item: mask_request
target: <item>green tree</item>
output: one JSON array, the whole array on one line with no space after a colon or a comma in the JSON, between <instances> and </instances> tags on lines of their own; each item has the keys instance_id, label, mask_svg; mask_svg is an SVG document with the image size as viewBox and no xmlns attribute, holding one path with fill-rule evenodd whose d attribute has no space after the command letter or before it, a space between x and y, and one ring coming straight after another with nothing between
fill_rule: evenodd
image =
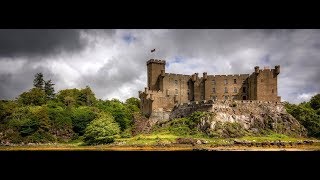
<instances>
[{"instance_id":1,"label":"green tree","mask_svg":"<svg viewBox=\"0 0 320 180\"><path fill-rule=\"evenodd\" d=\"M124 102L128 105L133 105L139 108L140 108L140 100L138 98L132 97L130 98L129 98Z\"/></svg>"},{"instance_id":2,"label":"green tree","mask_svg":"<svg viewBox=\"0 0 320 180\"><path fill-rule=\"evenodd\" d=\"M65 141L71 138L74 134L72 123L72 118L71 120L72 113L70 110L66 109L63 108L56 103L50 102L51 103L47 105L48 109L48 113L51 125L50 132L50 133L55 135L58 139L58 140L62 140Z\"/></svg>"},{"instance_id":3,"label":"green tree","mask_svg":"<svg viewBox=\"0 0 320 180\"><path fill-rule=\"evenodd\" d=\"M119 127L117 123L115 123L114 119L110 114L104 113L103 113L96 119L91 122L85 130L84 139L84 141L88 144L103 144L110 143L114 142L115 138L119 135L120 131Z\"/></svg>"},{"instance_id":4,"label":"green tree","mask_svg":"<svg viewBox=\"0 0 320 180\"><path fill-rule=\"evenodd\" d=\"M31 120L32 119L38 122L40 130L41 131L48 132L51 127L48 111L48 108L45 106L32 106L34 107L30 107L31 116Z\"/></svg>"},{"instance_id":5,"label":"green tree","mask_svg":"<svg viewBox=\"0 0 320 180\"><path fill-rule=\"evenodd\" d=\"M57 95L56 96L57 100L62 103L66 106L70 107L76 105L77 105L76 99L77 100L80 93L81 92L77 89L75 88L73 89L67 89L59 91Z\"/></svg>"},{"instance_id":6,"label":"green tree","mask_svg":"<svg viewBox=\"0 0 320 180\"><path fill-rule=\"evenodd\" d=\"M77 98L78 101L80 105L93 106L96 101L95 95L89 86L86 86L86 88L80 90L79 95Z\"/></svg>"},{"instance_id":7,"label":"green tree","mask_svg":"<svg viewBox=\"0 0 320 180\"><path fill-rule=\"evenodd\" d=\"M130 111L132 115L134 112L139 112L140 110L140 100L134 97L132 97L128 99L125 101L125 105Z\"/></svg>"},{"instance_id":8,"label":"green tree","mask_svg":"<svg viewBox=\"0 0 320 180\"><path fill-rule=\"evenodd\" d=\"M316 94L318 95L313 96L310 101L310 106L315 110L319 110L320 108L320 94Z\"/></svg>"},{"instance_id":9,"label":"green tree","mask_svg":"<svg viewBox=\"0 0 320 180\"><path fill-rule=\"evenodd\" d=\"M44 87L44 83L43 74L41 73L37 73L35 76L33 83L33 84L36 88L43 89L44 88L43 85Z\"/></svg>"},{"instance_id":10,"label":"green tree","mask_svg":"<svg viewBox=\"0 0 320 180\"><path fill-rule=\"evenodd\" d=\"M312 108L309 102L305 102L298 104L300 105L291 104L287 102L286 101L285 106L288 113L289 113L298 120L300 124L301 124L306 128L308 132L308 136L315 137L320 137L320 115L317 114L317 111Z\"/></svg>"},{"instance_id":11,"label":"green tree","mask_svg":"<svg viewBox=\"0 0 320 180\"><path fill-rule=\"evenodd\" d=\"M46 97L45 93L42 89L38 88L33 88L27 92L22 93L18 98L18 102L21 104L26 105L36 105L36 106L45 104L46 102Z\"/></svg>"},{"instance_id":12,"label":"green tree","mask_svg":"<svg viewBox=\"0 0 320 180\"><path fill-rule=\"evenodd\" d=\"M0 101L0 123L4 121L10 116L11 116L14 111L18 106L16 102L12 101Z\"/></svg>"},{"instance_id":13,"label":"green tree","mask_svg":"<svg viewBox=\"0 0 320 180\"><path fill-rule=\"evenodd\" d=\"M83 135L85 130L85 129L89 123L97 117L98 111L96 108L84 106L79 106L81 107L75 108L72 111L72 115L71 119L72 119L73 128L74 132L80 134L78 135Z\"/></svg>"},{"instance_id":14,"label":"green tree","mask_svg":"<svg viewBox=\"0 0 320 180\"><path fill-rule=\"evenodd\" d=\"M113 100L100 101L97 106L102 110L109 113L114 117L115 121L119 124L121 131L123 131L128 128L132 125L132 116L133 118L132 112L127 106L117 99L111 99Z\"/></svg>"},{"instance_id":15,"label":"green tree","mask_svg":"<svg viewBox=\"0 0 320 180\"><path fill-rule=\"evenodd\" d=\"M49 99L53 99L55 95L54 90L54 86L53 88L54 84L50 81L52 80L49 80L45 82L44 89L46 95L46 99L51 100Z\"/></svg>"}]
</instances>

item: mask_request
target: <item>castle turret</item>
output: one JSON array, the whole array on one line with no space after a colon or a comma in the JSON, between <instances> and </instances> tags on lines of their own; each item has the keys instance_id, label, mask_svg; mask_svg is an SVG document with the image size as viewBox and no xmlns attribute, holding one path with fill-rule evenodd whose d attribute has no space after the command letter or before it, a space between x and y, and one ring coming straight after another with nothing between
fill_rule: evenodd
<instances>
[{"instance_id":1,"label":"castle turret","mask_svg":"<svg viewBox=\"0 0 320 180\"><path fill-rule=\"evenodd\" d=\"M192 76L192 81L195 82L198 78L198 73L194 73Z\"/></svg>"},{"instance_id":2,"label":"castle turret","mask_svg":"<svg viewBox=\"0 0 320 180\"><path fill-rule=\"evenodd\" d=\"M203 79L206 80L207 80L207 72L204 72L203 75Z\"/></svg>"},{"instance_id":3,"label":"castle turret","mask_svg":"<svg viewBox=\"0 0 320 180\"><path fill-rule=\"evenodd\" d=\"M254 70L255 68L255 73L258 74L259 72L259 66L255 66Z\"/></svg>"},{"instance_id":4,"label":"castle turret","mask_svg":"<svg viewBox=\"0 0 320 180\"><path fill-rule=\"evenodd\" d=\"M148 82L148 86L149 90L158 90L160 89L159 84L159 80L158 82L159 76L164 75L165 71L165 66L166 62L164 60L150 59L151 60L147 61Z\"/></svg>"},{"instance_id":5,"label":"castle turret","mask_svg":"<svg viewBox=\"0 0 320 180\"><path fill-rule=\"evenodd\" d=\"M275 66L275 73L277 76L280 72L280 65L276 65L278 66Z\"/></svg>"}]
</instances>

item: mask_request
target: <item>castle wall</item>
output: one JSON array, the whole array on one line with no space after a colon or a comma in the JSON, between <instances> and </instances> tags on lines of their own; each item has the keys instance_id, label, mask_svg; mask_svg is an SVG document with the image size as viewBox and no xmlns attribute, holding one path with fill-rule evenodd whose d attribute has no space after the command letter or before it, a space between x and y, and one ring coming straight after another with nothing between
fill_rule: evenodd
<instances>
[{"instance_id":1,"label":"castle wall","mask_svg":"<svg viewBox=\"0 0 320 180\"><path fill-rule=\"evenodd\" d=\"M190 88L189 90L188 83L189 79L190 81L190 76L188 75L176 74L166 73L163 79L163 90L166 94L168 96L173 96L175 100L175 103L181 103L188 102L189 100Z\"/></svg>"},{"instance_id":2,"label":"castle wall","mask_svg":"<svg viewBox=\"0 0 320 180\"><path fill-rule=\"evenodd\" d=\"M246 80L249 76L249 74L240 74L236 75L209 75L207 76L207 80L205 82L205 99L208 100L210 99L215 100L231 100L233 99L238 100L242 100L245 95L247 100L248 98L248 84ZM245 87L245 91L243 90Z\"/></svg>"}]
</instances>

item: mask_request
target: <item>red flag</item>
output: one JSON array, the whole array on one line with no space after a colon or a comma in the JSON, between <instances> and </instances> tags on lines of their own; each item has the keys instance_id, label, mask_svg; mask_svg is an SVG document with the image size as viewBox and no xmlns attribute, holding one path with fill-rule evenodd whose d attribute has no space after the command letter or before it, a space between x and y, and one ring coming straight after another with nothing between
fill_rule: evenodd
<instances>
[{"instance_id":1,"label":"red flag","mask_svg":"<svg viewBox=\"0 0 320 180\"><path fill-rule=\"evenodd\" d=\"M151 53L156 51L154 50L156 49L153 49L152 48Z\"/></svg>"}]
</instances>

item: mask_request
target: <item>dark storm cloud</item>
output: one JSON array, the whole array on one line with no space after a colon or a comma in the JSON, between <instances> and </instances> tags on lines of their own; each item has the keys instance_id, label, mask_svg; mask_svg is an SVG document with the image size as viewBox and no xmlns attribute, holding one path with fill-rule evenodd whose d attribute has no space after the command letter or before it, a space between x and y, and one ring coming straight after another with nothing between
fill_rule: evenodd
<instances>
[{"instance_id":1,"label":"dark storm cloud","mask_svg":"<svg viewBox=\"0 0 320 180\"><path fill-rule=\"evenodd\" d=\"M10 57L33 56L43 56L50 55L64 51L70 52L71 51L77 51L82 49L86 45L86 41L81 37L81 30L63 29L0 29L0 57Z\"/></svg>"},{"instance_id":2,"label":"dark storm cloud","mask_svg":"<svg viewBox=\"0 0 320 180\"><path fill-rule=\"evenodd\" d=\"M98 97L102 97L106 96L112 98L108 95L113 94L116 92L119 93L122 88L130 87L134 91L132 95L136 96L140 86L136 83L142 72L138 70L144 68L141 64L134 62L136 61L131 61L125 57L116 57L118 58L109 59L108 62L103 65L96 73L82 76L79 80L78 84L82 87L88 85L93 88L95 92ZM117 97L129 97L126 95L122 95Z\"/></svg>"},{"instance_id":3,"label":"dark storm cloud","mask_svg":"<svg viewBox=\"0 0 320 180\"><path fill-rule=\"evenodd\" d=\"M0 93L1 99L14 99L18 97L21 93L27 91L33 87L33 82L34 76L36 73L40 73L40 72L44 74L44 80L49 80L50 78L53 82L53 83L61 81L61 80L54 76L54 75L47 67L43 66L35 67L30 63L24 65L24 68L19 71L12 73L8 73L0 74Z\"/></svg>"}]
</instances>

